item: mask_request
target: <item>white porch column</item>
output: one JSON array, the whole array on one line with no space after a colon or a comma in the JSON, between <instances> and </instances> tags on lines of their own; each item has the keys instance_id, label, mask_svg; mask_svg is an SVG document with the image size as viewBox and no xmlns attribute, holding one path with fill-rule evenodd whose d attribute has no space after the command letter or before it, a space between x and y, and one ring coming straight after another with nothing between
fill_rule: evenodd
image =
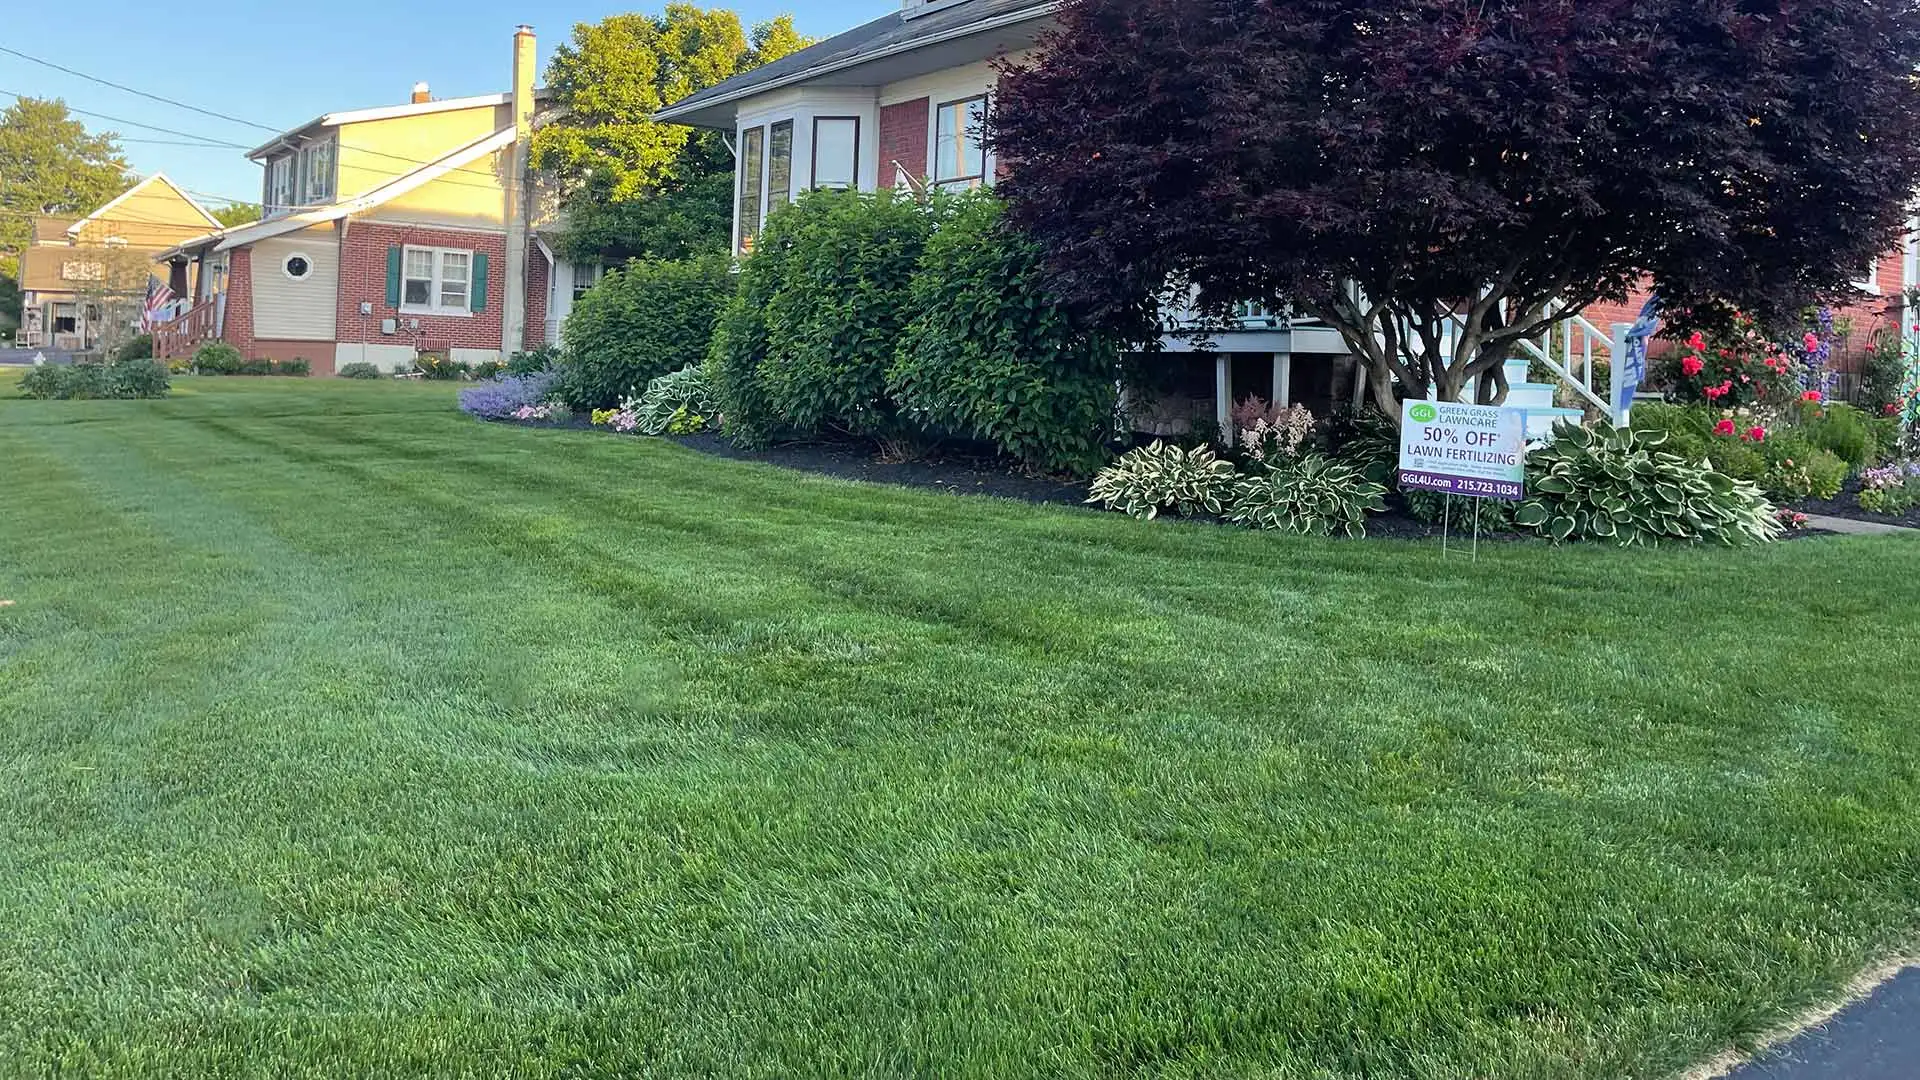
<instances>
[{"instance_id":1,"label":"white porch column","mask_svg":"<svg viewBox=\"0 0 1920 1080\"><path fill-rule=\"evenodd\" d=\"M1291 405L1291 377L1292 357L1290 353L1276 353L1273 358L1272 395L1271 399L1276 406L1286 407Z\"/></svg>"},{"instance_id":2,"label":"white porch column","mask_svg":"<svg viewBox=\"0 0 1920 1080\"><path fill-rule=\"evenodd\" d=\"M1222 436L1222 445L1233 446L1237 433L1231 430L1231 357L1227 354L1219 354L1216 359L1216 385L1215 392L1216 420Z\"/></svg>"}]
</instances>

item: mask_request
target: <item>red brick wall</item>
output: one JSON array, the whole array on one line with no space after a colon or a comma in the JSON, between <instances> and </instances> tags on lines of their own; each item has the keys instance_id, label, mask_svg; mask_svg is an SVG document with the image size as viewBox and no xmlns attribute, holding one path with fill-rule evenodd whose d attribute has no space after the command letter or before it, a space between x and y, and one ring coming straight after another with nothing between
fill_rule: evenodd
<instances>
[{"instance_id":1,"label":"red brick wall","mask_svg":"<svg viewBox=\"0 0 1920 1080\"><path fill-rule=\"evenodd\" d=\"M928 131L930 120L931 98L920 99L881 107L879 122L879 186L884 189L894 187L898 175L894 165L896 161L915 179L926 179L928 155Z\"/></svg>"},{"instance_id":2,"label":"red brick wall","mask_svg":"<svg viewBox=\"0 0 1920 1080\"><path fill-rule=\"evenodd\" d=\"M249 248L241 247L229 252L229 267L227 299L220 339L238 348L243 355L250 356L254 340L251 253Z\"/></svg>"},{"instance_id":3,"label":"red brick wall","mask_svg":"<svg viewBox=\"0 0 1920 1080\"><path fill-rule=\"evenodd\" d=\"M342 243L336 318L336 337L342 343L411 344L427 349L460 348L501 350L502 344L502 307L505 275L504 234L444 229L355 219L349 225ZM404 314L386 303L387 250L411 244L467 250L488 255L489 266L485 309L467 316ZM390 336L379 332L382 319L398 319L398 330ZM361 302L371 303L372 315L360 314ZM408 327L408 320L419 320L418 331Z\"/></svg>"},{"instance_id":4,"label":"red brick wall","mask_svg":"<svg viewBox=\"0 0 1920 1080\"><path fill-rule=\"evenodd\" d=\"M1836 344L1830 364L1830 370L1843 373L1858 373L1878 331L1897 329L1904 272L1904 254L1897 249L1882 256L1876 265L1877 296L1863 296L1860 301L1834 311L1836 322L1849 333ZM1610 331L1613 322L1631 323L1636 320L1647 295L1648 285L1634 291L1627 304L1593 304L1583 315L1603 331ZM1651 350L1656 355L1661 354L1667 346L1656 339Z\"/></svg>"},{"instance_id":5,"label":"red brick wall","mask_svg":"<svg viewBox=\"0 0 1920 1080\"><path fill-rule=\"evenodd\" d=\"M547 315L548 291L551 269L548 259L537 243L530 241L528 245L526 315L522 348L530 351L540 348L545 342L545 323Z\"/></svg>"},{"instance_id":6,"label":"red brick wall","mask_svg":"<svg viewBox=\"0 0 1920 1080\"><path fill-rule=\"evenodd\" d=\"M335 343L328 341L273 339L255 339L247 353L252 358L266 358L278 361L305 359L310 362L310 373L314 376L329 376L334 374Z\"/></svg>"}]
</instances>

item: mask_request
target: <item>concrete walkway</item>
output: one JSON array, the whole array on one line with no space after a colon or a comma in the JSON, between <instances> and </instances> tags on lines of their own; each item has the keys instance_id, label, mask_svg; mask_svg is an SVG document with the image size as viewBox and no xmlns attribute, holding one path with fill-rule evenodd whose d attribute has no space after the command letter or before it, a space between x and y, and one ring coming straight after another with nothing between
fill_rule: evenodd
<instances>
[{"instance_id":1,"label":"concrete walkway","mask_svg":"<svg viewBox=\"0 0 1920 1080\"><path fill-rule=\"evenodd\" d=\"M1725 1075L1725 1080L1913 1080L1920 1075L1920 968L1909 968L1826 1021Z\"/></svg>"},{"instance_id":2,"label":"concrete walkway","mask_svg":"<svg viewBox=\"0 0 1920 1080\"><path fill-rule=\"evenodd\" d=\"M1808 527L1849 535L1873 535L1920 534L1920 530L1902 526L1821 515L1808 515L1807 522ZM1914 1077L1920 1077L1920 1068L1915 1068Z\"/></svg>"}]
</instances>

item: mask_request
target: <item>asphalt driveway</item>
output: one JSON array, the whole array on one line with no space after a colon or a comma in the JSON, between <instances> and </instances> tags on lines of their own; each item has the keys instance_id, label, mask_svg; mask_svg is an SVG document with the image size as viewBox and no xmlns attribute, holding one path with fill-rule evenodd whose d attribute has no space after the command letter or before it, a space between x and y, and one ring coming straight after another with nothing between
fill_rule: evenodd
<instances>
[{"instance_id":1,"label":"asphalt driveway","mask_svg":"<svg viewBox=\"0 0 1920 1080\"><path fill-rule=\"evenodd\" d=\"M1728 1074L1726 1080L1913 1080L1920 1075L1920 968L1910 968L1828 1021Z\"/></svg>"}]
</instances>

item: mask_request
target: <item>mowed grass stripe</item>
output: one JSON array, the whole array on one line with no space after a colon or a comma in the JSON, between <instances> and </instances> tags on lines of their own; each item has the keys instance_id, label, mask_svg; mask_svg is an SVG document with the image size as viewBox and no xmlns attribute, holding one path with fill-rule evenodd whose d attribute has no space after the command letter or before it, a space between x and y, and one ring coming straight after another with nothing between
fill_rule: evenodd
<instances>
[{"instance_id":1,"label":"mowed grass stripe","mask_svg":"<svg viewBox=\"0 0 1920 1080\"><path fill-rule=\"evenodd\" d=\"M437 388L187 379L194 393L149 410L0 402L0 445L30 450L34 497L0 520L6 592L25 602L0 614L1 816L31 809L33 828L0 848L0 1072L274 1075L1655 1076L1762 1027L1920 927L1912 729L1916 547L1895 541L1807 542L1760 551L1632 554L1495 545L1473 565L1413 544L1300 541L824 481L625 440L471 425ZM91 640L51 630L91 609ZM182 629L238 619L228 639ZM167 657L132 669L111 654Z\"/></svg>"}]
</instances>

